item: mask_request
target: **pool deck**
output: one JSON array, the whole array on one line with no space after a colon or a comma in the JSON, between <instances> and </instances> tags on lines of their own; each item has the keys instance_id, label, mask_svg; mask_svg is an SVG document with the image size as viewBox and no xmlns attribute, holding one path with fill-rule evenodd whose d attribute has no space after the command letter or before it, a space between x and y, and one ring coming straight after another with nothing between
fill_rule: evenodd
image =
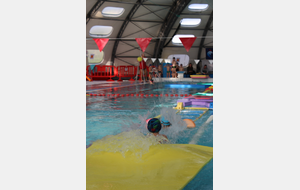
<instances>
[{"instance_id":1,"label":"pool deck","mask_svg":"<svg viewBox=\"0 0 300 190\"><path fill-rule=\"evenodd\" d=\"M113 88L117 88L133 86L139 85L150 84L147 82L145 83L140 81L136 81L134 82L126 80L123 80L123 82L115 81L86 81L86 92L92 92L107 89ZM183 78L153 78L154 82L176 82L180 81L189 82L213 82L213 78L201 79Z\"/></svg>"},{"instance_id":2,"label":"pool deck","mask_svg":"<svg viewBox=\"0 0 300 190\"><path fill-rule=\"evenodd\" d=\"M133 86L148 84L146 83L137 82L125 81L121 82L115 81L109 82L111 81L93 81L91 82L87 82L86 87L86 92L93 92L101 90L109 89L114 88L119 88Z\"/></svg>"},{"instance_id":3,"label":"pool deck","mask_svg":"<svg viewBox=\"0 0 300 190\"><path fill-rule=\"evenodd\" d=\"M157 78L153 78L154 82L176 82L180 81L189 82L204 82L202 83L209 82L213 82L213 78L201 79L184 78L160 78L162 79Z\"/></svg>"}]
</instances>

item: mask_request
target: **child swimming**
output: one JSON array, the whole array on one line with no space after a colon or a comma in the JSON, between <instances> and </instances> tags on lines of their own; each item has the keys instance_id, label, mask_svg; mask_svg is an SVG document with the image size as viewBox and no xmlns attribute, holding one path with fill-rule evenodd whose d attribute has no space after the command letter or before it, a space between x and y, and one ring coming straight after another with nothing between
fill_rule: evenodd
<instances>
[{"instance_id":1,"label":"child swimming","mask_svg":"<svg viewBox=\"0 0 300 190\"><path fill-rule=\"evenodd\" d=\"M166 135L160 134L159 133L159 132L161 129L162 128L160 120L156 118L153 118L149 120L147 126L148 131L154 135L155 136L162 136L166 138L166 142L167 140L168 139Z\"/></svg>"}]
</instances>

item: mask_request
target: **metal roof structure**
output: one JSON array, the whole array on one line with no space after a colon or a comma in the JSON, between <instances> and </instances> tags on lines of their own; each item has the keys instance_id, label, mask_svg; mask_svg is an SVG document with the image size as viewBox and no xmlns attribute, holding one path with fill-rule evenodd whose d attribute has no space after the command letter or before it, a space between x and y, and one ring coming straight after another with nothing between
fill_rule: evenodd
<instances>
[{"instance_id":1,"label":"metal roof structure","mask_svg":"<svg viewBox=\"0 0 300 190\"><path fill-rule=\"evenodd\" d=\"M137 58L141 53L140 47L134 38L152 38L145 52L145 56L149 58L166 58L171 54L187 54L192 59L205 59L205 52L202 48L213 47L213 0L150 0L86 0L86 49L99 49L89 33L90 29L95 25L112 26L114 31L106 38L110 39L103 50L105 54L104 59L104 64L109 65L137 65ZM191 34L197 37L188 53L183 46L172 44L172 37L177 34ZM103 9L107 7L117 7L124 8L124 12L119 17L109 17L102 14ZM180 21L184 18L201 18L201 24L195 27L181 26ZM192 11L187 7L192 4L208 4L208 9L201 11Z\"/></svg>"}]
</instances>

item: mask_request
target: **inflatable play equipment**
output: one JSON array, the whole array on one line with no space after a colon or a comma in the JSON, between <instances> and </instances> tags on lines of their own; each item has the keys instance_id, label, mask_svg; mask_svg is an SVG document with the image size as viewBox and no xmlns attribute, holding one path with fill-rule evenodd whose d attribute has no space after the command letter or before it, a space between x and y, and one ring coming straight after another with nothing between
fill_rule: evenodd
<instances>
[{"instance_id":1,"label":"inflatable play equipment","mask_svg":"<svg viewBox=\"0 0 300 190\"><path fill-rule=\"evenodd\" d=\"M173 108L175 109L179 109L180 110L184 109L184 104L182 102L178 102L177 100L177 106Z\"/></svg>"},{"instance_id":2,"label":"inflatable play equipment","mask_svg":"<svg viewBox=\"0 0 300 190\"><path fill-rule=\"evenodd\" d=\"M201 84L197 83L199 84L166 84L165 86L169 87L170 88L192 88L203 89L207 88L211 86L211 84Z\"/></svg>"},{"instance_id":3,"label":"inflatable play equipment","mask_svg":"<svg viewBox=\"0 0 300 190\"><path fill-rule=\"evenodd\" d=\"M203 93L205 92L201 93L198 92L198 93L193 94L193 96L213 96L213 93L209 93L207 92Z\"/></svg>"},{"instance_id":4,"label":"inflatable play equipment","mask_svg":"<svg viewBox=\"0 0 300 190\"><path fill-rule=\"evenodd\" d=\"M196 79L204 79L208 78L208 75L190 75L191 78Z\"/></svg>"},{"instance_id":5,"label":"inflatable play equipment","mask_svg":"<svg viewBox=\"0 0 300 190\"><path fill-rule=\"evenodd\" d=\"M198 107L200 106L206 108L211 108L213 103L213 99L211 98L201 98L193 97L190 97L186 98L177 100L177 107L174 108L177 109L183 109L188 106L198 106Z\"/></svg>"},{"instance_id":6,"label":"inflatable play equipment","mask_svg":"<svg viewBox=\"0 0 300 190\"><path fill-rule=\"evenodd\" d=\"M123 189L164 190L169 189L176 190L183 189L213 157L213 148L204 146L189 144L163 144L150 146L149 151L138 158L131 152L126 152L125 156L118 152L99 151L101 148L101 144L96 141L86 150L86 190L113 189ZM139 151L137 148L135 151Z\"/></svg>"},{"instance_id":7,"label":"inflatable play equipment","mask_svg":"<svg viewBox=\"0 0 300 190\"><path fill-rule=\"evenodd\" d=\"M200 82L196 84L199 85L206 85L210 86L213 85L213 82Z\"/></svg>"},{"instance_id":8,"label":"inflatable play equipment","mask_svg":"<svg viewBox=\"0 0 300 190\"><path fill-rule=\"evenodd\" d=\"M142 57L138 57L137 59L140 63L142 61Z\"/></svg>"},{"instance_id":9,"label":"inflatable play equipment","mask_svg":"<svg viewBox=\"0 0 300 190\"><path fill-rule=\"evenodd\" d=\"M188 128L195 128L196 126L193 120L189 119L183 119L183 120L187 125Z\"/></svg>"}]
</instances>

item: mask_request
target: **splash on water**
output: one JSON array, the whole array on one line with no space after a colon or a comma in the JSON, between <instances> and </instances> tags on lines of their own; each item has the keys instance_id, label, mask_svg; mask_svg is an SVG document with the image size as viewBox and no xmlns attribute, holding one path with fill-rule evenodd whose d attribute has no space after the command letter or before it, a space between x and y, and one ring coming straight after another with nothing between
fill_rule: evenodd
<instances>
[{"instance_id":1,"label":"splash on water","mask_svg":"<svg viewBox=\"0 0 300 190\"><path fill-rule=\"evenodd\" d=\"M144 153L148 152L149 148L153 145L161 144L159 142L164 142L165 138L163 136L159 136L149 135L150 134L146 127L147 126L146 121L148 119L160 115L170 122L172 125L169 127L163 127L159 133L167 136L169 140L168 143L174 144L179 143L181 138L190 138L192 134L183 120L180 114L176 114L177 110L173 109L172 106L166 104L167 101L170 104L175 104L177 100L171 101L166 97L163 96L158 98L152 99L146 99L153 102L147 104L147 112L138 113L134 113L130 112L126 115L127 119L122 119L115 117L116 120L113 120L113 125L118 124L119 128L111 135L106 136L101 139L94 142L92 146L97 146L96 150L99 151L113 152L117 152L121 153L124 157L128 154L133 154L137 157L141 157Z\"/></svg>"},{"instance_id":2,"label":"splash on water","mask_svg":"<svg viewBox=\"0 0 300 190\"><path fill-rule=\"evenodd\" d=\"M184 135L180 132L184 132L182 131L187 130L187 125L183 120L179 114L176 114L177 110L174 109L169 107L163 107L160 112L160 115L170 122L171 124L171 126L162 128L161 133L162 134L166 134L170 141L170 143L176 143L177 139L179 138L183 138L182 135Z\"/></svg>"},{"instance_id":3,"label":"splash on water","mask_svg":"<svg viewBox=\"0 0 300 190\"><path fill-rule=\"evenodd\" d=\"M94 153L104 151L108 152L121 153L124 157L128 154L132 155L133 153L137 158L141 158L141 156L149 151L149 148L153 145L157 145L162 143L165 139L165 138L161 136L147 135L146 136L138 130L133 130L129 131L126 131L116 135L110 135L106 136L103 138L94 142L92 146L97 147L93 149L93 152L88 152L90 153Z\"/></svg>"}]
</instances>

